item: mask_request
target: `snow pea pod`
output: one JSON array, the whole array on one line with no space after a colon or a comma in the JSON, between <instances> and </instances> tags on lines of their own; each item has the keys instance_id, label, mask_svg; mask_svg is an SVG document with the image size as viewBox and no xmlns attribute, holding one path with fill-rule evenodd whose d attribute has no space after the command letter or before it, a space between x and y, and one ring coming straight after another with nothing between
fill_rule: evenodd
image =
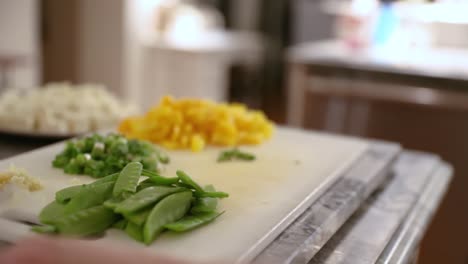
<instances>
[{"instance_id":1,"label":"snow pea pod","mask_svg":"<svg viewBox=\"0 0 468 264\"><path fill-rule=\"evenodd\" d=\"M143 235L142 226L137 225L131 222L129 222L126 227L125 230L125 231L130 237L139 242L143 242Z\"/></svg>"},{"instance_id":2,"label":"snow pea pod","mask_svg":"<svg viewBox=\"0 0 468 264\"><path fill-rule=\"evenodd\" d=\"M90 185L82 189L65 207L65 213L68 214L99 205L101 205L108 199L112 196L112 190L114 186L114 182L109 182L96 185Z\"/></svg>"},{"instance_id":3,"label":"snow pea pod","mask_svg":"<svg viewBox=\"0 0 468 264\"><path fill-rule=\"evenodd\" d=\"M168 196L159 202L152 210L143 228L143 237L144 243L148 245L152 243L160 232L164 229L164 225L178 220L184 216L188 210L190 206L192 196L191 192L187 191L173 194Z\"/></svg>"},{"instance_id":4,"label":"snow pea pod","mask_svg":"<svg viewBox=\"0 0 468 264\"><path fill-rule=\"evenodd\" d=\"M97 180L92 183L88 184L91 185L95 185L110 182L115 182L119 176L119 173L115 173L104 177Z\"/></svg>"},{"instance_id":5,"label":"snow pea pod","mask_svg":"<svg viewBox=\"0 0 468 264\"><path fill-rule=\"evenodd\" d=\"M168 224L164 225L164 228L177 232L183 232L188 231L208 223L211 222L225 212L218 213L220 212L213 211L211 212L203 213L184 217L181 219L175 222Z\"/></svg>"},{"instance_id":6,"label":"snow pea pod","mask_svg":"<svg viewBox=\"0 0 468 264\"><path fill-rule=\"evenodd\" d=\"M112 227L117 229L124 230L125 230L126 227L128 223L128 220L126 219L122 219L118 221L113 224Z\"/></svg>"},{"instance_id":7,"label":"snow pea pod","mask_svg":"<svg viewBox=\"0 0 468 264\"><path fill-rule=\"evenodd\" d=\"M54 224L56 220L64 215L65 215L65 205L58 203L55 201L51 202L47 206L42 209L39 215L39 219L41 223L46 224Z\"/></svg>"},{"instance_id":8,"label":"snow pea pod","mask_svg":"<svg viewBox=\"0 0 468 264\"><path fill-rule=\"evenodd\" d=\"M90 208L73 213L60 218L56 221L55 225L59 233L67 235L76 236L85 236L97 234L104 232L107 228L111 226L118 220L118 216L111 210L102 206L97 206Z\"/></svg>"},{"instance_id":9,"label":"snow pea pod","mask_svg":"<svg viewBox=\"0 0 468 264\"><path fill-rule=\"evenodd\" d=\"M127 164L120 173L116 181L114 186L113 193L114 197L118 197L123 193L127 191L132 193L136 192L136 191L141 174L142 170L142 164L138 162L132 162Z\"/></svg>"},{"instance_id":10,"label":"snow pea pod","mask_svg":"<svg viewBox=\"0 0 468 264\"><path fill-rule=\"evenodd\" d=\"M202 213L211 212L215 211L216 208L218 203L218 199L216 198L208 197L204 197L202 198L196 199L195 203L191 209L191 212L196 214L197 213ZM213 185L208 185L204 187L204 191L209 192L214 192L216 191Z\"/></svg>"},{"instance_id":11,"label":"snow pea pod","mask_svg":"<svg viewBox=\"0 0 468 264\"><path fill-rule=\"evenodd\" d=\"M147 170L143 170L142 173L142 175L148 177L148 180L156 184L157 185L171 185L176 183L180 180L179 179L178 177L167 178L169 177L164 177L154 172L149 171Z\"/></svg>"},{"instance_id":12,"label":"snow pea pod","mask_svg":"<svg viewBox=\"0 0 468 264\"><path fill-rule=\"evenodd\" d=\"M137 212L129 214L124 214L124 217L129 220L128 221L140 226L142 226L146 221L152 209L152 207L150 208L141 210Z\"/></svg>"},{"instance_id":13,"label":"snow pea pod","mask_svg":"<svg viewBox=\"0 0 468 264\"><path fill-rule=\"evenodd\" d=\"M56 233L57 230L55 226L49 225L36 225L31 228L31 230L37 233L44 234L49 234Z\"/></svg>"},{"instance_id":14,"label":"snow pea pod","mask_svg":"<svg viewBox=\"0 0 468 264\"><path fill-rule=\"evenodd\" d=\"M203 188L199 185L184 172L180 170L177 170L176 173L182 183L186 184L190 186L198 192L204 192Z\"/></svg>"},{"instance_id":15,"label":"snow pea pod","mask_svg":"<svg viewBox=\"0 0 468 264\"><path fill-rule=\"evenodd\" d=\"M105 183L111 182L115 182L119 174L120 173L116 173L107 176L95 181L94 182L87 185L78 185L65 188L57 192L55 196L56 201L60 203L66 203L68 202L79 193L82 189L90 186L94 186Z\"/></svg>"},{"instance_id":16,"label":"snow pea pod","mask_svg":"<svg viewBox=\"0 0 468 264\"><path fill-rule=\"evenodd\" d=\"M171 187L155 186L153 187L149 187L131 196L118 205L115 209L115 212L125 214L133 213L150 205L155 203L165 197L173 193L180 192L188 189L177 187Z\"/></svg>"},{"instance_id":17,"label":"snow pea pod","mask_svg":"<svg viewBox=\"0 0 468 264\"><path fill-rule=\"evenodd\" d=\"M155 186L157 185L148 179L145 180L140 182L137 188L137 192L138 192L144 189L150 187Z\"/></svg>"},{"instance_id":18,"label":"snow pea pod","mask_svg":"<svg viewBox=\"0 0 468 264\"><path fill-rule=\"evenodd\" d=\"M65 188L55 193L55 200L59 203L60 203L64 204L68 202L79 193L82 189L86 187L86 185L75 185L77 186L73 186Z\"/></svg>"}]
</instances>

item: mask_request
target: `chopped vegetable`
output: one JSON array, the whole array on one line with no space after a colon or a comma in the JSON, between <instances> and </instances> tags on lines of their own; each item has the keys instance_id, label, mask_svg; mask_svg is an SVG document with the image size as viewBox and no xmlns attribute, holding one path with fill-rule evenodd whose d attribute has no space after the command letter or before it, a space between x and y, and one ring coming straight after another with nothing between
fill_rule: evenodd
<instances>
[{"instance_id":1,"label":"chopped vegetable","mask_svg":"<svg viewBox=\"0 0 468 264\"><path fill-rule=\"evenodd\" d=\"M116 134L111 134L104 136L96 134L75 140L68 141L64 150L58 154L52 163L54 167L63 169L66 174L83 174L98 178L121 171L125 165L132 161L141 163L144 169L152 171L157 171L160 163L165 164L169 162L169 157L164 153L149 142L133 139L127 140L124 136Z\"/></svg>"},{"instance_id":2,"label":"chopped vegetable","mask_svg":"<svg viewBox=\"0 0 468 264\"><path fill-rule=\"evenodd\" d=\"M217 160L218 162L222 162L235 160L252 161L256 159L255 155L253 155L253 154L241 151L237 148L235 148L233 149L221 152Z\"/></svg>"},{"instance_id":3,"label":"chopped vegetable","mask_svg":"<svg viewBox=\"0 0 468 264\"><path fill-rule=\"evenodd\" d=\"M228 197L227 193L216 191L213 185L207 185L204 189L184 172L179 170L176 177L170 178L162 176L152 171L142 170L143 165L138 162L130 162L119 172L102 178L88 184L73 186L58 191L54 201L42 209L39 219L43 226L36 226L31 229L36 232L51 234L62 234L71 236L84 237L99 234L111 227L125 231L129 236L137 241L149 244L153 242L162 231L169 229L176 231L186 231L201 226L210 222L220 215L216 210L219 198ZM141 176L150 178L140 182Z\"/></svg>"},{"instance_id":4,"label":"chopped vegetable","mask_svg":"<svg viewBox=\"0 0 468 264\"><path fill-rule=\"evenodd\" d=\"M227 104L219 104L208 100L194 99L184 99L176 100L171 97L167 96L162 99L160 103L152 108L143 116L130 117L121 122L119 127L119 131L128 137L149 140L170 149L190 149L195 152L203 150L207 144L222 146L231 146L247 144L259 144L270 138L273 132L274 126L272 122L260 111L249 110L246 106L237 103Z\"/></svg>"}]
</instances>

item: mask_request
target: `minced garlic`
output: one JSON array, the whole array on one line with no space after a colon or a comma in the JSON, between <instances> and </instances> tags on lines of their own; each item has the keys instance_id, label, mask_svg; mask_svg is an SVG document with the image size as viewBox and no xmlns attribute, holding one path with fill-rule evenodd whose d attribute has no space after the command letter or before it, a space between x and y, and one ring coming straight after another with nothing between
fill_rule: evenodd
<instances>
[{"instance_id":1,"label":"minced garlic","mask_svg":"<svg viewBox=\"0 0 468 264\"><path fill-rule=\"evenodd\" d=\"M31 192L37 191L43 189L43 185L41 184L39 180L29 175L25 169L17 168L12 165L8 170L0 173L0 189L2 189L8 184L12 183L25 189Z\"/></svg>"}]
</instances>

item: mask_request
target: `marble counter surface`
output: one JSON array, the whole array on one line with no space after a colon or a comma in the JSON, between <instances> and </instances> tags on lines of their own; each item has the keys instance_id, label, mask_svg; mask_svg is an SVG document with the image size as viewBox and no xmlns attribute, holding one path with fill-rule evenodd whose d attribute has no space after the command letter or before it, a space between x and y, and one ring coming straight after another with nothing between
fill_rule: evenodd
<instances>
[{"instance_id":1,"label":"marble counter surface","mask_svg":"<svg viewBox=\"0 0 468 264\"><path fill-rule=\"evenodd\" d=\"M365 70L389 73L411 75L432 78L438 78L458 80L464 81L468 80L468 49L428 48L401 49L367 48L358 50L349 48L345 43L337 40L324 40L320 41L300 44L292 47L288 50L288 58L291 62L303 64L343 67L358 70Z\"/></svg>"}]
</instances>

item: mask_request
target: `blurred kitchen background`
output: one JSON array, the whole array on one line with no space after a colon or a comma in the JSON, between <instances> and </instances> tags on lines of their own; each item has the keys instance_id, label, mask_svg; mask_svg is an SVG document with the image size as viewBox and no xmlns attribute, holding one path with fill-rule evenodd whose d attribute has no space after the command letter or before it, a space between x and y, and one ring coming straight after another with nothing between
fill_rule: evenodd
<instances>
[{"instance_id":1,"label":"blurred kitchen background","mask_svg":"<svg viewBox=\"0 0 468 264\"><path fill-rule=\"evenodd\" d=\"M166 94L203 97L223 101L238 101L263 110L277 123L358 136L400 142L405 148L438 153L455 166L455 176L445 199L423 241L419 263L468 263L468 18L468 1L309 0L0 0L0 89L17 88L34 89L46 83L63 81L104 84L113 93L146 109Z\"/></svg>"}]
</instances>

